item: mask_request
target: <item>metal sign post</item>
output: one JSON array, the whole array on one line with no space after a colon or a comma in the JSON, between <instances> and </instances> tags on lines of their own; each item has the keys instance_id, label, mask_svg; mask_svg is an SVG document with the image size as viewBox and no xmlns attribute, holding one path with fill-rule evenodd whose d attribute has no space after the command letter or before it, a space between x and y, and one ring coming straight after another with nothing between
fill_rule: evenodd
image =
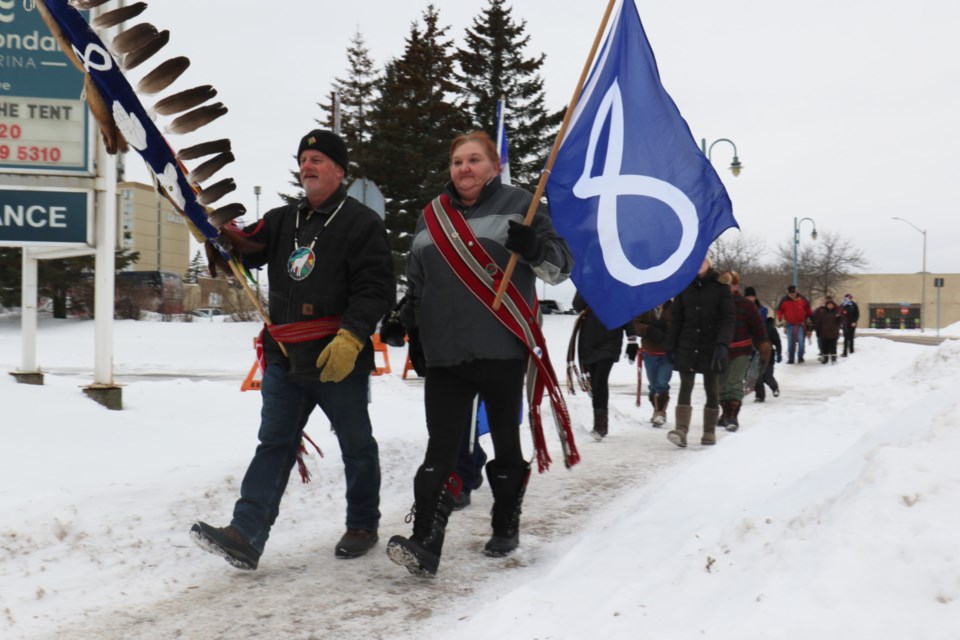
<instances>
[{"instance_id":1,"label":"metal sign post","mask_svg":"<svg viewBox=\"0 0 960 640\"><path fill-rule=\"evenodd\" d=\"M353 181L349 186L347 190L347 194L372 209L383 219L385 218L385 199L382 193L376 184L372 180L365 178L360 178Z\"/></svg>"},{"instance_id":2,"label":"metal sign post","mask_svg":"<svg viewBox=\"0 0 960 640\"><path fill-rule=\"evenodd\" d=\"M937 334L938 338L940 334L941 318L940 311L941 313L941 290L944 286L944 278L934 278L934 283L937 293L937 299L936 303L937 309L936 314Z\"/></svg>"}]
</instances>

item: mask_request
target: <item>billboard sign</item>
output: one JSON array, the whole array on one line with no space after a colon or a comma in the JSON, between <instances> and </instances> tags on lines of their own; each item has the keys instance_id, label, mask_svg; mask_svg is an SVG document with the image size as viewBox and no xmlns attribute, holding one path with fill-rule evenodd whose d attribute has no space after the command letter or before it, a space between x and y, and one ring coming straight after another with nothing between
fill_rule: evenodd
<instances>
[{"instance_id":1,"label":"billboard sign","mask_svg":"<svg viewBox=\"0 0 960 640\"><path fill-rule=\"evenodd\" d=\"M41 189L25 190L0 186L0 246L62 245L93 245L93 217L89 212L93 211L92 191L79 189Z\"/></svg>"},{"instance_id":2,"label":"billboard sign","mask_svg":"<svg viewBox=\"0 0 960 640\"><path fill-rule=\"evenodd\" d=\"M14 0L0 0L0 172L15 173L69 174L92 173L91 128L85 102L81 99L84 75L71 64L49 31L32 1Z\"/></svg>"}]
</instances>

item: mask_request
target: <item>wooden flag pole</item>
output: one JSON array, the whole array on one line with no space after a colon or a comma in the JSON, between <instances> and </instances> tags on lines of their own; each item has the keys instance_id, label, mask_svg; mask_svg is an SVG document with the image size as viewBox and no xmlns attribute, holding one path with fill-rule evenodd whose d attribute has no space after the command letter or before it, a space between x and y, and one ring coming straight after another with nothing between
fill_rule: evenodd
<instances>
[{"instance_id":1,"label":"wooden flag pole","mask_svg":"<svg viewBox=\"0 0 960 640\"><path fill-rule=\"evenodd\" d=\"M608 4L589 54L558 133L524 220L524 224L529 226L532 222L540 201L542 197L560 146L573 113L576 109L583 86L589 73L590 68L613 9L618 0L609 0ZM518 261L518 254L513 252L504 272L504 276L493 302L492 308L497 311L502 304L502 299L509 284Z\"/></svg>"},{"instance_id":2,"label":"wooden flag pole","mask_svg":"<svg viewBox=\"0 0 960 640\"><path fill-rule=\"evenodd\" d=\"M258 312L267 327L273 325L267 312L264 308L257 294L253 291L237 263L237 259L234 258L229 261L230 268L236 280L239 282ZM276 341L284 356L290 357L283 343Z\"/></svg>"}]
</instances>

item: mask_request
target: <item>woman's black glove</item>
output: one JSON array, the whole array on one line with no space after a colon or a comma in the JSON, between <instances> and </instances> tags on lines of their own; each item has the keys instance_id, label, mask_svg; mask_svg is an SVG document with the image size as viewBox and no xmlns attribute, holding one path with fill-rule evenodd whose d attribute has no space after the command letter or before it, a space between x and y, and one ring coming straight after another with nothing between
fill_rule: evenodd
<instances>
[{"instance_id":1,"label":"woman's black glove","mask_svg":"<svg viewBox=\"0 0 960 640\"><path fill-rule=\"evenodd\" d=\"M508 237L504 246L510 251L518 253L527 263L535 263L539 261L541 253L543 250L543 241L538 235L533 227L510 220L508 223Z\"/></svg>"},{"instance_id":2,"label":"woman's black glove","mask_svg":"<svg viewBox=\"0 0 960 640\"><path fill-rule=\"evenodd\" d=\"M419 340L419 331L418 327L412 327L408 333L409 342L408 343L408 356L413 367L418 376L422 378L426 375L426 364L422 346Z\"/></svg>"},{"instance_id":3,"label":"woman's black glove","mask_svg":"<svg viewBox=\"0 0 960 640\"><path fill-rule=\"evenodd\" d=\"M711 363L711 371L722 374L726 372L727 366L728 346L721 344L715 345L715 348Z\"/></svg>"},{"instance_id":4,"label":"woman's black glove","mask_svg":"<svg viewBox=\"0 0 960 640\"><path fill-rule=\"evenodd\" d=\"M634 342L628 342L625 351L629 362L633 364L636 360L639 349L638 343Z\"/></svg>"},{"instance_id":5,"label":"woman's black glove","mask_svg":"<svg viewBox=\"0 0 960 640\"><path fill-rule=\"evenodd\" d=\"M397 347L402 347L405 343L406 332L400 320L400 316L401 310L407 299L405 295L395 306L381 324L380 335L381 342L390 346Z\"/></svg>"}]
</instances>

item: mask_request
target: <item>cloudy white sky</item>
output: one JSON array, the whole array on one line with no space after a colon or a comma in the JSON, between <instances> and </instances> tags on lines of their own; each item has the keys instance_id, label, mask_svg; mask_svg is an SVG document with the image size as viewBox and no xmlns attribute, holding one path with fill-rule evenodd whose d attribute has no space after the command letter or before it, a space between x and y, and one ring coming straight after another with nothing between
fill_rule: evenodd
<instances>
[{"instance_id":1,"label":"cloudy white sky","mask_svg":"<svg viewBox=\"0 0 960 640\"><path fill-rule=\"evenodd\" d=\"M922 268L923 234L891 217L902 217L927 232L927 268L931 272L960 273L960 255L951 249L958 227L952 188L960 171L960 131L955 122L960 109L960 42L960 4L952 0L917 0L909 4L887 0L809 1L801 7L758 0L636 0L639 12L659 63L661 77L697 140L733 139L745 168L738 179L725 170L733 155L729 144L716 144L711 157L728 187L742 231L773 246L791 243L794 218L812 217L818 230L838 232L863 250L873 273L912 273ZM155 0L142 17L173 33L168 55L190 55L194 65L174 88L213 83L231 112L220 121L190 136L170 138L176 148L221 136L231 137L238 160L228 171L240 185L235 197L255 213L254 185L262 186L261 212L279 204L276 192L287 191L297 141L322 115L316 103L329 93L334 76L344 76L348 40L359 29L378 65L402 53L410 23L419 19L426 2L375 0L322 4L305 0L198 2L194 0ZM526 20L531 39L527 54L546 53L544 77L550 106L557 109L569 100L606 5L604 0L557 4L554 0L514 0L514 17ZM457 42L488 0L438 2L441 19ZM130 157L128 178L145 179L140 159ZM809 242L810 222L802 224L802 243Z\"/></svg>"}]
</instances>

